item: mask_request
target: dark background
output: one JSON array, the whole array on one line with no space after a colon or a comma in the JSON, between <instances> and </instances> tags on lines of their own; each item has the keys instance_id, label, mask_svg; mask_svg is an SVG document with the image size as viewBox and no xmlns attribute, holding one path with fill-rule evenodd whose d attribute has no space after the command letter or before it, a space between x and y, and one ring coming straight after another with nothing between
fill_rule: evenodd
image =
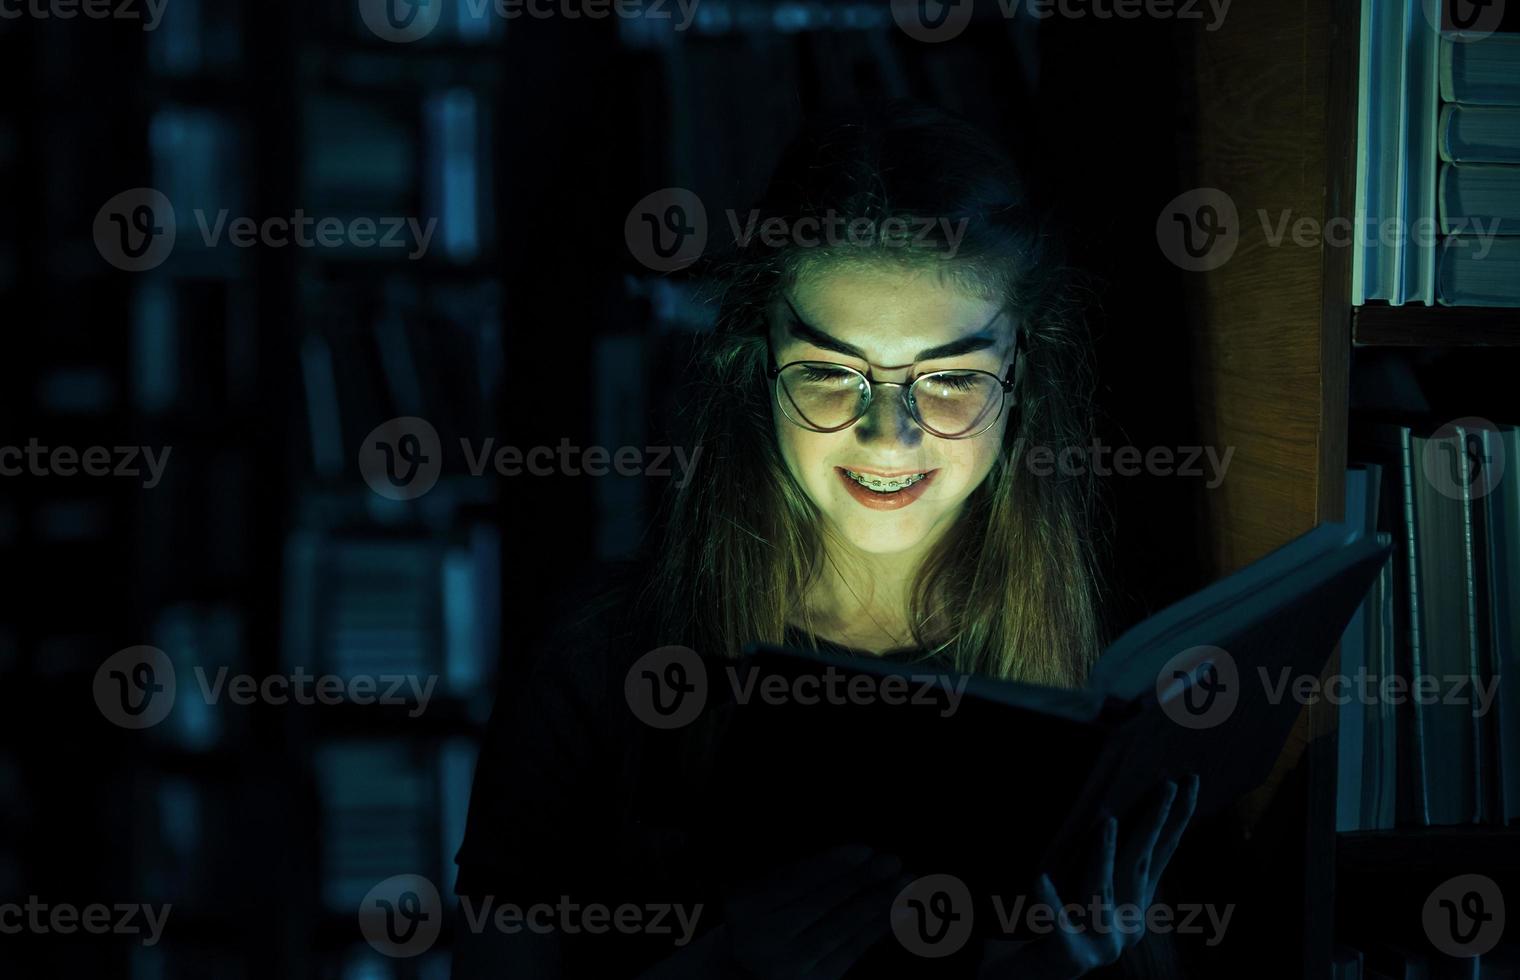
<instances>
[{"instance_id":1,"label":"dark background","mask_svg":"<svg viewBox=\"0 0 1520 980\"><path fill-rule=\"evenodd\" d=\"M667 483L653 477L473 477L452 447L437 486L415 501L392 501L370 491L357 466L365 434L398 415L427 418L448 447L493 436L499 446L657 444L663 406L693 334L711 322L691 274L656 275L629 254L623 222L640 197L669 186L697 192L721 238L727 208L746 209L787 138L807 114L879 96L915 96L963 113L1008 142L1069 231L1076 263L1090 274L1105 442L1145 447L1195 444L1177 271L1156 248L1155 217L1176 193L1192 94L1181 34L1205 30L1198 21L1006 18L990 3L954 41L926 45L896 28L883 3L702 1L689 31L648 20L472 19L462 0L444 0L440 27L416 44L387 43L366 29L355 4L169 0L156 30L127 19L0 18L0 309L8 344L0 395L0 445L173 447L163 481L55 475L0 478L0 553L6 573L0 675L10 696L0 717L0 901L34 894L51 903L173 902L166 938L153 949L124 937L0 937L8 974L57 977L445 977L447 941L416 961L381 958L361 939L355 912L370 885L400 871L427 874L447 895L480 731L496 674L542 627L542 611L592 563L630 554ZM1198 584L1197 478L1138 477L1114 482L1113 625L1122 627ZM428 254L416 261L374 248L197 248L194 209L253 216L415 216L440 220ZM238 673L439 674L438 692L421 718L386 707L203 704L194 694L194 667ZM91 694L97 670L113 652L144 643L164 649L176 666L180 696L167 721L141 732L111 724ZM91 228L109 198L139 186L157 188L176 205L175 252L151 272L120 272L102 257Z\"/></svg>"}]
</instances>

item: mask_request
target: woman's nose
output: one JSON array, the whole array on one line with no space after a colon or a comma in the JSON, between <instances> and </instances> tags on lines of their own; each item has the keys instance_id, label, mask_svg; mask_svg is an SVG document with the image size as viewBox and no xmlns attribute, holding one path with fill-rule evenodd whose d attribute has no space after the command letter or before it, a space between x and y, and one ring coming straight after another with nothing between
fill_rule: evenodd
<instances>
[{"instance_id":1,"label":"woman's nose","mask_svg":"<svg viewBox=\"0 0 1520 980\"><path fill-rule=\"evenodd\" d=\"M916 446L922 441L923 431L913 419L906 403L906 388L897 386L879 386L874 390L871 402L866 413L855 427L858 439L865 444L884 444L897 443L907 446Z\"/></svg>"}]
</instances>

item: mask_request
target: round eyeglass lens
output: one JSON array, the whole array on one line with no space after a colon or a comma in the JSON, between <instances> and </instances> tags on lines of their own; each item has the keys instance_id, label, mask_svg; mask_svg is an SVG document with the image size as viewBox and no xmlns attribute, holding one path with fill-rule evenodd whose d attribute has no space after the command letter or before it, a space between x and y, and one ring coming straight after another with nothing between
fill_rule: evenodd
<instances>
[{"instance_id":1,"label":"round eyeglass lens","mask_svg":"<svg viewBox=\"0 0 1520 980\"><path fill-rule=\"evenodd\" d=\"M959 438L974 435L990 426L1000 413L1004 392L1002 383L990 373L975 371L949 371L930 374L918 379L909 393L922 424L933 433L950 438Z\"/></svg>"},{"instance_id":2,"label":"round eyeglass lens","mask_svg":"<svg viewBox=\"0 0 1520 980\"><path fill-rule=\"evenodd\" d=\"M820 362L804 362L789 365L780 372L777 378L778 397L783 411L792 421L809 428L826 431L840 428L854 421L862 412L869 397L869 384L862 374L844 367Z\"/></svg>"}]
</instances>

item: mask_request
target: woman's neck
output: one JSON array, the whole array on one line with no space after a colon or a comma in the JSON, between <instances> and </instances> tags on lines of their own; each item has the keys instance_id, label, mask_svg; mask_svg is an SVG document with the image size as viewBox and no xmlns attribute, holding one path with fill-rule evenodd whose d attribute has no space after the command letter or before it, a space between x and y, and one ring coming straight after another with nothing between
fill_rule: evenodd
<instances>
[{"instance_id":1,"label":"woman's neck","mask_svg":"<svg viewBox=\"0 0 1520 980\"><path fill-rule=\"evenodd\" d=\"M909 611L914 581L935 540L928 538L910 551L887 554L864 553L834 539L826 549L822 573L807 597L809 613L819 634L846 645L879 653L913 646Z\"/></svg>"}]
</instances>

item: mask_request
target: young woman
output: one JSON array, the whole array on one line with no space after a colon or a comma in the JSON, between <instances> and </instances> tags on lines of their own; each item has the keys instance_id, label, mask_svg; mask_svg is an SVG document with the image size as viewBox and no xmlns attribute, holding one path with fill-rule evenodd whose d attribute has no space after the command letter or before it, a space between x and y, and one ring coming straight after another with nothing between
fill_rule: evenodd
<instances>
[{"instance_id":1,"label":"young woman","mask_svg":"<svg viewBox=\"0 0 1520 980\"><path fill-rule=\"evenodd\" d=\"M813 127L786 150L758 211L755 234L724 263L718 325L701 358L690 437L703 456L666 516L664 535L634 582L584 605L528 667L506 679L478 771L458 883L463 924L488 902L560 909L542 931L467 927L460 933L455 976L838 977L924 975L1075 977L1106 968L1138 971L1152 942L1096 922L1030 942L975 941L945 960L917 958L893 939L888 911L916 870L862 846L824 849L738 883L717 881L694 842L712 778L711 725L661 730L639 722L624 691L631 665L644 652L671 644L730 658L754 640L930 664L952 670L1068 687L1082 683L1101 645L1094 489L1086 476L1037 475L1020 461L1023 448L1087 446L1091 429L1088 355L1060 257L1035 215L1019 172L997 146L960 120L923 106L896 104ZM1098 898L1104 915L1129 903L1145 910L1196 801L1196 781L1159 788L1155 804L1097 829L1087 873L1059 887L1043 878L1030 898L1054 908ZM563 901L643 910L641 924L594 934L566 921ZM661 903L699 920L683 937L649 924ZM1018 755L1038 746L988 746L988 756L1017 783ZM954 832L950 813L927 833Z\"/></svg>"}]
</instances>

